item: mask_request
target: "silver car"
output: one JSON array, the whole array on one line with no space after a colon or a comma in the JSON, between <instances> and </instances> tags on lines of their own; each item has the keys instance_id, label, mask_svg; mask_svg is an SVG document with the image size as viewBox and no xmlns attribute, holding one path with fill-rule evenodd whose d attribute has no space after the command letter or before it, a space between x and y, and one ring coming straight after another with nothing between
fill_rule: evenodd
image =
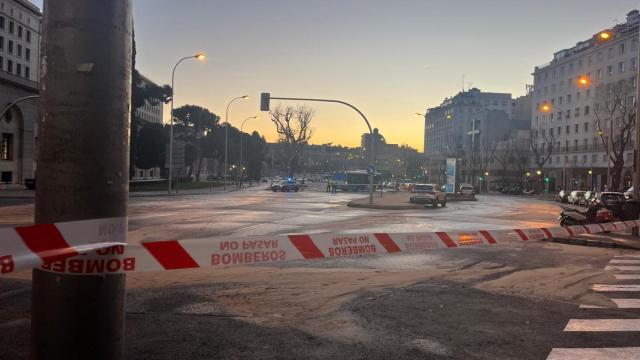
<instances>
[{"instance_id":1,"label":"silver car","mask_svg":"<svg viewBox=\"0 0 640 360\"><path fill-rule=\"evenodd\" d=\"M461 186L460 187L459 194L463 196L474 197L475 197L475 191L473 186L469 185L463 185Z\"/></svg>"},{"instance_id":2,"label":"silver car","mask_svg":"<svg viewBox=\"0 0 640 360\"><path fill-rule=\"evenodd\" d=\"M443 207L447 206L446 205L446 193L441 190L440 186L433 184L415 184L411 191L410 200L411 203L423 203L430 204L435 207L439 204Z\"/></svg>"}]
</instances>

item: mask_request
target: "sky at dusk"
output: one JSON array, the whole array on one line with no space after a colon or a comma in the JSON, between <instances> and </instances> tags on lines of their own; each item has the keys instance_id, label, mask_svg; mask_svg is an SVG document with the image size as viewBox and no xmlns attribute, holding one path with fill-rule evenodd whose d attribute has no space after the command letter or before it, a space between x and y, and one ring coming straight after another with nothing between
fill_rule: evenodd
<instances>
[{"instance_id":1,"label":"sky at dusk","mask_svg":"<svg viewBox=\"0 0 640 360\"><path fill-rule=\"evenodd\" d=\"M464 73L466 88L470 84L485 91L509 92L516 96L524 94L525 85L532 83L532 69L551 60L553 52L569 47L603 29L625 21L625 14L639 5L634 0L539 0L207 0L133 0L139 71L159 84L170 84L173 65L180 58L202 50L209 56L206 62L189 61L181 63L176 75L176 105L193 104L205 106L223 118L227 102L235 97L247 94L251 99L235 102L231 107L229 122L238 127L244 118L260 114L260 119L247 121L244 131L258 130L270 140L275 140L275 132L267 114L259 112L259 93L265 91L275 96L332 98L350 102L366 114L373 126L379 128L389 143L407 144L423 151L423 119L414 114L441 103L443 99L460 91ZM330 143L357 146L366 127L357 113L341 105L315 103L314 133L313 143ZM165 105L165 117L168 121L169 107ZM43 1L33 1L40 7Z\"/></svg>"}]
</instances>

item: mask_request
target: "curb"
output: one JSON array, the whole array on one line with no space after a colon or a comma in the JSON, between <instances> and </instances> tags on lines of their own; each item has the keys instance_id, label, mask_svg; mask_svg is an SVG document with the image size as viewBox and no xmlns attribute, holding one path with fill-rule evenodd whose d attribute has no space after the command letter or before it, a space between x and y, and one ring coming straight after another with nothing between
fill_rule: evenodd
<instances>
[{"instance_id":1,"label":"curb","mask_svg":"<svg viewBox=\"0 0 640 360\"><path fill-rule=\"evenodd\" d=\"M554 237L550 242L570 245L585 246L590 247L613 248L633 250L640 250L640 246L637 247L615 242L597 240L595 239L571 238L558 238Z\"/></svg>"}]
</instances>

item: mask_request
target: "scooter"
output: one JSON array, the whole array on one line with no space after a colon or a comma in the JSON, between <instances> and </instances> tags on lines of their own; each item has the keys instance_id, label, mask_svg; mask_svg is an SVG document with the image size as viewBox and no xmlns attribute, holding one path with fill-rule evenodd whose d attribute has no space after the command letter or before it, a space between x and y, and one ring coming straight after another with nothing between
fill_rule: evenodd
<instances>
[{"instance_id":1,"label":"scooter","mask_svg":"<svg viewBox=\"0 0 640 360\"><path fill-rule=\"evenodd\" d=\"M598 201L592 201L584 212L576 209L563 206L561 206L562 210L558 219L561 226L583 225L597 223L614 222L615 218L612 210L607 209Z\"/></svg>"}]
</instances>

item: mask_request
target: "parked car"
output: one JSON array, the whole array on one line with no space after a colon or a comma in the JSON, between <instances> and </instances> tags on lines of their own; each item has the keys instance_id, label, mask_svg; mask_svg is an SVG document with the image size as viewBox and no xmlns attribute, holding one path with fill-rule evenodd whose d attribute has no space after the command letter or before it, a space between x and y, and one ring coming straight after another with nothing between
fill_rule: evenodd
<instances>
[{"instance_id":1,"label":"parked car","mask_svg":"<svg viewBox=\"0 0 640 360\"><path fill-rule=\"evenodd\" d=\"M561 203L567 203L568 201L568 197L569 193L563 190L560 190L555 196L555 200Z\"/></svg>"},{"instance_id":2,"label":"parked car","mask_svg":"<svg viewBox=\"0 0 640 360\"><path fill-rule=\"evenodd\" d=\"M272 191L275 192L279 191L286 192L293 191L297 192L300 188L298 184L295 183L297 182L286 180L281 180L281 181L273 183L271 186Z\"/></svg>"},{"instance_id":3,"label":"parked car","mask_svg":"<svg viewBox=\"0 0 640 360\"><path fill-rule=\"evenodd\" d=\"M410 201L412 203L423 203L430 204L436 208L439 203L442 207L446 207L446 193L442 191L440 185L430 184L415 184L411 190Z\"/></svg>"},{"instance_id":4,"label":"parked car","mask_svg":"<svg viewBox=\"0 0 640 360\"><path fill-rule=\"evenodd\" d=\"M463 196L466 196L475 197L475 190L473 186L469 185L461 185L459 190L459 194Z\"/></svg>"},{"instance_id":5,"label":"parked car","mask_svg":"<svg viewBox=\"0 0 640 360\"><path fill-rule=\"evenodd\" d=\"M568 202L574 205L578 205L581 198L585 196L586 191L573 191L569 194L568 198Z\"/></svg>"}]
</instances>

